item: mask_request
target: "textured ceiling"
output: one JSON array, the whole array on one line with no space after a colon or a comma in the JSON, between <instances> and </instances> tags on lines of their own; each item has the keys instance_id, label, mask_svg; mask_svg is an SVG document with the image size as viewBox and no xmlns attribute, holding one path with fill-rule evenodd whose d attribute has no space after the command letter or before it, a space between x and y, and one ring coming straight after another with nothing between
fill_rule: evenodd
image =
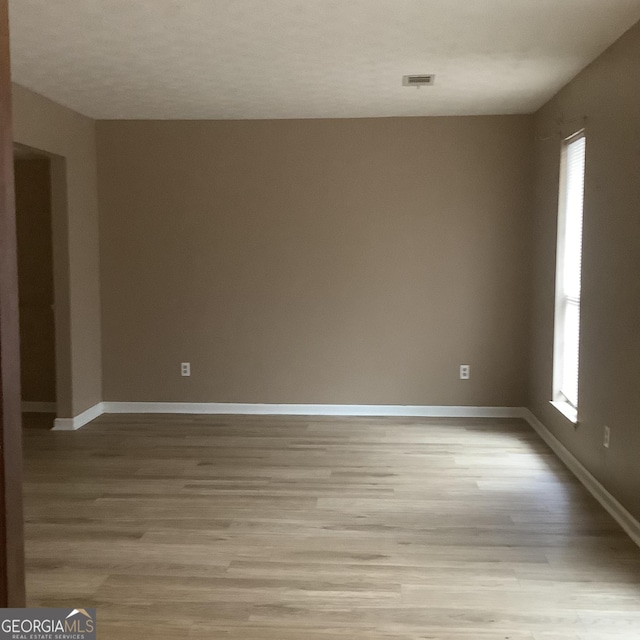
<instances>
[{"instance_id":1,"label":"textured ceiling","mask_svg":"<svg viewBox=\"0 0 640 640\"><path fill-rule=\"evenodd\" d=\"M227 119L402 116L523 113L534 111L640 18L640 0L10 0L14 81L93 118ZM436 73L436 86L418 89L401 86L403 74Z\"/></svg>"}]
</instances>

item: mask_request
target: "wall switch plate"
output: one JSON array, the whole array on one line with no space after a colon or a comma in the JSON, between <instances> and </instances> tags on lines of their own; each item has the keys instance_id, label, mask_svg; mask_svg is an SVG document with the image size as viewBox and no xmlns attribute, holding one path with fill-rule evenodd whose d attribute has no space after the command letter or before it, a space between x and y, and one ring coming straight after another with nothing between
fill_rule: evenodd
<instances>
[{"instance_id":1,"label":"wall switch plate","mask_svg":"<svg viewBox=\"0 0 640 640\"><path fill-rule=\"evenodd\" d=\"M185 377L189 377L191 374L190 367L190 363L188 362L184 362L182 363L181 364L181 376Z\"/></svg>"},{"instance_id":2,"label":"wall switch plate","mask_svg":"<svg viewBox=\"0 0 640 640\"><path fill-rule=\"evenodd\" d=\"M460 379L463 380L468 380L470 377L470 365L462 364L464 365L460 365Z\"/></svg>"},{"instance_id":3,"label":"wall switch plate","mask_svg":"<svg viewBox=\"0 0 640 640\"><path fill-rule=\"evenodd\" d=\"M610 446L610 429L608 426L604 426L604 435L603 444L605 448L609 448Z\"/></svg>"}]
</instances>

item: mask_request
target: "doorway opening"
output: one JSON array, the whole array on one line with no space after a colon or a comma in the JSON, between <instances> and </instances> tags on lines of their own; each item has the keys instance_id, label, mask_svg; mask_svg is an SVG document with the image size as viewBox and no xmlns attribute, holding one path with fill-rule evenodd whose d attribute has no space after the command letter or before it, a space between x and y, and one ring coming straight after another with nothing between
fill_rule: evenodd
<instances>
[{"instance_id":1,"label":"doorway opening","mask_svg":"<svg viewBox=\"0 0 640 640\"><path fill-rule=\"evenodd\" d=\"M21 378L23 425L28 428L52 428L57 412L56 355L54 271L52 183L51 158L46 154L22 145L14 144L14 160L18 272Z\"/></svg>"}]
</instances>

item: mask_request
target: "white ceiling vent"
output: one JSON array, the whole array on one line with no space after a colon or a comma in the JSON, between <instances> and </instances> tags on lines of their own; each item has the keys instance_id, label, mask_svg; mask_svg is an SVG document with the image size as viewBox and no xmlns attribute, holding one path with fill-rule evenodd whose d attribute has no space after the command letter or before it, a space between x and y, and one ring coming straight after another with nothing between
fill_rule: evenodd
<instances>
[{"instance_id":1,"label":"white ceiling vent","mask_svg":"<svg viewBox=\"0 0 640 640\"><path fill-rule=\"evenodd\" d=\"M430 86L434 84L435 79L435 75L431 74L420 74L418 75L407 75L403 76L402 84L405 86L415 86L419 87L424 86Z\"/></svg>"}]
</instances>

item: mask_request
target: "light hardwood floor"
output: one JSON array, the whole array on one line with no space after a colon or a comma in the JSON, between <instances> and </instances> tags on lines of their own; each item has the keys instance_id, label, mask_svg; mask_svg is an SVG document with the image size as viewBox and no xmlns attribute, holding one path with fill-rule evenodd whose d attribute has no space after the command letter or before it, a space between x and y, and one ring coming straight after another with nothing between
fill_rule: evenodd
<instances>
[{"instance_id":1,"label":"light hardwood floor","mask_svg":"<svg viewBox=\"0 0 640 640\"><path fill-rule=\"evenodd\" d=\"M176 639L293 640L638 640L640 636L640 551L525 424L518 421L457 420L335 419L197 416L105 416L77 433L52 432L33 426L26 429L26 472L25 495L29 603L33 606L97 607L99 639L106 640Z\"/></svg>"}]
</instances>

